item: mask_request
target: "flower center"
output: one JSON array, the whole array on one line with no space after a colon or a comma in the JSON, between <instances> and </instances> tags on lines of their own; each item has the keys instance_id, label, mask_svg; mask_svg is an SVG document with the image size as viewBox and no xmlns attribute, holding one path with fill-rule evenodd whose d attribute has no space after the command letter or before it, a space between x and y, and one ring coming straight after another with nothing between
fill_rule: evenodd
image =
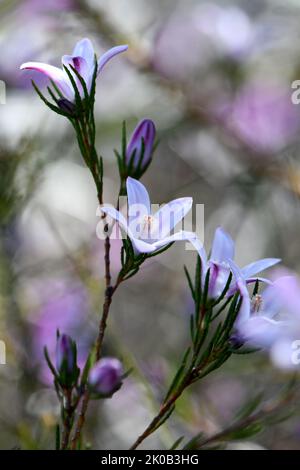
<instances>
[{"instance_id":1,"label":"flower center","mask_svg":"<svg viewBox=\"0 0 300 470\"><path fill-rule=\"evenodd\" d=\"M151 215L147 215L143 216L141 227L141 238L152 238L153 236L154 227L155 223L155 218Z\"/></svg>"}]
</instances>

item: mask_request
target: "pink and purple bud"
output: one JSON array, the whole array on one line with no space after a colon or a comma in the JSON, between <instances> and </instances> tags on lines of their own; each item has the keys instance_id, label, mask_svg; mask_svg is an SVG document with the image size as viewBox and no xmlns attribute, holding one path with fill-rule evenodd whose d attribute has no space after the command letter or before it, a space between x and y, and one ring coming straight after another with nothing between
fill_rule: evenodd
<instances>
[{"instance_id":1,"label":"pink and purple bud","mask_svg":"<svg viewBox=\"0 0 300 470\"><path fill-rule=\"evenodd\" d=\"M123 368L121 363L118 359L108 357L100 360L93 366L89 373L88 381L89 387L93 395L98 398L107 396L111 396L113 393L119 389L122 383L123 372Z\"/></svg>"},{"instance_id":2,"label":"pink and purple bud","mask_svg":"<svg viewBox=\"0 0 300 470\"><path fill-rule=\"evenodd\" d=\"M151 159L153 151L155 138L156 134L156 130L155 125L153 121L149 119L143 119L136 127L131 137L126 150L126 163L128 167L132 167L134 169L139 169L142 171L147 167Z\"/></svg>"},{"instance_id":3,"label":"pink and purple bud","mask_svg":"<svg viewBox=\"0 0 300 470\"><path fill-rule=\"evenodd\" d=\"M65 334L61 335L58 332L56 347L56 369L59 377L59 381L62 387L72 387L76 382L79 374L79 370L77 366L77 349L75 341L69 336Z\"/></svg>"}]
</instances>

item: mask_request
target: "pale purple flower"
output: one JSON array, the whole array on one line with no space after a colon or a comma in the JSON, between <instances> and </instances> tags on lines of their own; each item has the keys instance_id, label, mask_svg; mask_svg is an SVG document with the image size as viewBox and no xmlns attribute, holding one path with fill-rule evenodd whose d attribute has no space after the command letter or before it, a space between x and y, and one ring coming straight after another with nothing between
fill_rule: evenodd
<instances>
[{"instance_id":1,"label":"pale purple flower","mask_svg":"<svg viewBox=\"0 0 300 470\"><path fill-rule=\"evenodd\" d=\"M200 249L200 243L197 238L195 233L189 232L182 230L174 234L170 235L170 233L173 229L185 216L190 210L192 206L192 197L185 197L173 200L159 209L156 213L152 214L149 195L144 185L135 179L128 177L126 182L128 202L128 219L126 220L122 213L109 206L102 207L101 210L113 219L117 221L127 234L131 241L134 249L136 253L152 253L172 242L182 240L189 241Z\"/></svg>"},{"instance_id":2,"label":"pale purple flower","mask_svg":"<svg viewBox=\"0 0 300 470\"><path fill-rule=\"evenodd\" d=\"M90 388L94 393L102 395L109 395L113 393L121 384L122 377L123 373L123 368L121 363L118 359L114 358L107 357L99 360L92 368L89 373L88 379L88 383Z\"/></svg>"},{"instance_id":3,"label":"pale purple flower","mask_svg":"<svg viewBox=\"0 0 300 470\"><path fill-rule=\"evenodd\" d=\"M62 62L63 66L68 67L73 76L82 97L84 96L83 90L78 78L69 66L71 66L78 72L85 81L88 91L90 91L95 67L95 54L93 46L91 42L88 38L84 38L77 43L73 51L72 55L64 55L62 58ZM48 64L37 62L28 62L21 65L20 69L22 70L26 69L39 71L45 75L54 82L61 92L69 101L73 102L75 98L74 90L71 82L65 70ZM114 57L114 56L127 50L128 46L126 45L120 45L110 49L99 58L97 74L101 72L108 61Z\"/></svg>"},{"instance_id":4,"label":"pale purple flower","mask_svg":"<svg viewBox=\"0 0 300 470\"><path fill-rule=\"evenodd\" d=\"M140 163L141 168L145 167L148 163L152 155L156 131L154 122L149 119L143 119L136 127L131 137L126 150L126 160L127 164L131 163L131 159L133 158L133 167L136 168ZM144 141L144 152L142 156L143 145ZM142 157L142 163L140 161Z\"/></svg>"},{"instance_id":5,"label":"pale purple flower","mask_svg":"<svg viewBox=\"0 0 300 470\"><path fill-rule=\"evenodd\" d=\"M254 347L257 347L269 350L273 362L278 366L284 368L294 368L298 363L292 360L295 353L294 342L299 341L298 350L300 346L300 280L296 276L291 274L278 277L272 284L268 285L262 293L250 298L246 284L239 269L233 264L231 264L232 271L236 279L242 302L241 307L235 325L235 335L243 343L247 343ZM300 363L300 357L298 353L298 358Z\"/></svg>"},{"instance_id":6,"label":"pale purple flower","mask_svg":"<svg viewBox=\"0 0 300 470\"><path fill-rule=\"evenodd\" d=\"M208 294L210 298L215 298L219 297L226 285L231 270L230 261L234 261L235 249L235 244L230 235L220 227L215 230L215 235L213 240L211 254L209 260L203 247L199 252L202 263L202 283L204 284L205 277L207 273L208 269L210 269L209 289ZM276 258L265 258L251 263L247 265L240 270L242 279L247 283L254 282L258 279L263 281L268 282L265 278L257 277L258 273L278 263L280 260ZM228 295L232 294L237 289L234 281L230 287Z\"/></svg>"}]
</instances>

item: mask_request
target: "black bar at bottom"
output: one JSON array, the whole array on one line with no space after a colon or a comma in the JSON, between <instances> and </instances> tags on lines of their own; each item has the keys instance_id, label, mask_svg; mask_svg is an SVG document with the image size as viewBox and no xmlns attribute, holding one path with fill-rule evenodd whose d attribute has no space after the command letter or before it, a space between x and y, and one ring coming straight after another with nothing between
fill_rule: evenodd
<instances>
[{"instance_id":1,"label":"black bar at bottom","mask_svg":"<svg viewBox=\"0 0 300 470\"><path fill-rule=\"evenodd\" d=\"M81 463L85 465L92 464L107 466L121 465L126 468L137 468L141 465L156 465L160 466L165 465L172 465L179 466L183 465L192 467L205 464L236 465L241 465L241 468L254 464L264 465L265 464L271 465L277 468L285 467L299 464L299 451L267 451L263 450L255 451L157 451L117 451L103 451L99 450L89 451L29 451L13 450L11 451L3 451L0 457L1 461L13 461L23 464L29 462L37 462L51 464L51 462L62 461Z\"/></svg>"}]
</instances>

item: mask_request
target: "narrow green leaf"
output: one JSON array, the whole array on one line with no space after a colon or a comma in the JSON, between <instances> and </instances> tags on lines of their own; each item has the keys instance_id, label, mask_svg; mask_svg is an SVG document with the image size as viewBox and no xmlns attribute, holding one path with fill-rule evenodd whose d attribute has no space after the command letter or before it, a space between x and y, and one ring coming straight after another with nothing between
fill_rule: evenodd
<instances>
[{"instance_id":1,"label":"narrow green leaf","mask_svg":"<svg viewBox=\"0 0 300 470\"><path fill-rule=\"evenodd\" d=\"M188 283L190 289L192 294L193 299L195 299L195 292L190 275L186 266L184 266L184 270Z\"/></svg>"},{"instance_id":2,"label":"narrow green leaf","mask_svg":"<svg viewBox=\"0 0 300 470\"><path fill-rule=\"evenodd\" d=\"M263 392L259 392L239 409L235 415L235 419L240 420L244 419L250 416L258 407L261 403L264 396Z\"/></svg>"},{"instance_id":3,"label":"narrow green leaf","mask_svg":"<svg viewBox=\"0 0 300 470\"><path fill-rule=\"evenodd\" d=\"M146 258L150 258L158 255L169 249L173 244L175 242L172 242L162 248L152 253L147 254Z\"/></svg>"},{"instance_id":4,"label":"narrow green leaf","mask_svg":"<svg viewBox=\"0 0 300 470\"><path fill-rule=\"evenodd\" d=\"M122 146L122 158L125 165L126 158L127 142L126 121L124 120L122 124L122 140L121 138Z\"/></svg>"},{"instance_id":5,"label":"narrow green leaf","mask_svg":"<svg viewBox=\"0 0 300 470\"><path fill-rule=\"evenodd\" d=\"M182 450L193 450L197 449L199 442L204 436L204 434L203 432L199 432L198 434L193 437L193 438L189 440L185 446L184 446Z\"/></svg>"},{"instance_id":6,"label":"narrow green leaf","mask_svg":"<svg viewBox=\"0 0 300 470\"><path fill-rule=\"evenodd\" d=\"M48 353L47 347L45 345L44 350L44 355L48 366L50 370L55 378L56 380L58 377L57 373L55 369L55 368L52 363Z\"/></svg>"},{"instance_id":7,"label":"narrow green leaf","mask_svg":"<svg viewBox=\"0 0 300 470\"><path fill-rule=\"evenodd\" d=\"M175 409L175 404L171 406L169 410L159 422L155 427L153 431L157 430L160 427L167 421Z\"/></svg>"},{"instance_id":8,"label":"narrow green leaf","mask_svg":"<svg viewBox=\"0 0 300 470\"><path fill-rule=\"evenodd\" d=\"M176 389L182 378L186 367L187 361L191 350L190 346L185 352L183 358L179 367L176 373L166 394L164 401L166 402L172 394Z\"/></svg>"},{"instance_id":9,"label":"narrow green leaf","mask_svg":"<svg viewBox=\"0 0 300 470\"><path fill-rule=\"evenodd\" d=\"M183 441L184 437L185 436L182 436L178 438L170 448L169 450L176 450L179 446L182 441Z\"/></svg>"}]
</instances>

